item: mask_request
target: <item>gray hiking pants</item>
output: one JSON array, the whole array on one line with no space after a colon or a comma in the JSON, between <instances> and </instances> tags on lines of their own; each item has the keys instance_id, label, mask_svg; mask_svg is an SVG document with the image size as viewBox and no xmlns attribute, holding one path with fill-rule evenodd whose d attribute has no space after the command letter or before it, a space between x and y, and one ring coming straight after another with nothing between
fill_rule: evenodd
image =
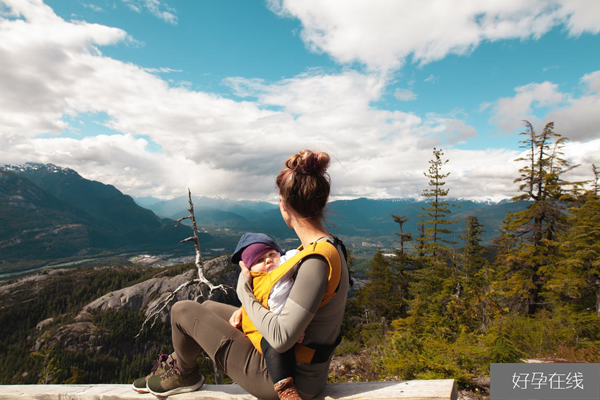
<instances>
[{"instance_id":1,"label":"gray hiking pants","mask_svg":"<svg viewBox=\"0 0 600 400\"><path fill-rule=\"evenodd\" d=\"M172 339L178 366L184 372L190 372L197 366L196 359L202 349L216 363L217 367L225 373L236 383L249 393L261 399L278 399L263 356L253 345L243 332L231 326L228 320L237 308L226 304L208 301L201 304L193 301L180 301L174 304L171 313Z\"/></svg>"}]
</instances>

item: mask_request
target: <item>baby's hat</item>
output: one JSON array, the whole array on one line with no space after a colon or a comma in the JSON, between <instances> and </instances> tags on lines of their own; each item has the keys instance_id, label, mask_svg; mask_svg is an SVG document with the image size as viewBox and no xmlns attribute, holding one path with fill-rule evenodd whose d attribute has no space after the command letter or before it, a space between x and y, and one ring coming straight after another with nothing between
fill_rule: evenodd
<instances>
[{"instance_id":1,"label":"baby's hat","mask_svg":"<svg viewBox=\"0 0 600 400\"><path fill-rule=\"evenodd\" d=\"M245 232L241 237L231 258L231 262L234 264L238 264L242 257L242 254L247 247L253 244L261 243L273 248L281 254L284 254L280 247L276 244L274 240L267 235L263 233L259 233ZM248 267L252 266L247 264L247 268ZM260 257L264 252L258 256Z\"/></svg>"}]
</instances>

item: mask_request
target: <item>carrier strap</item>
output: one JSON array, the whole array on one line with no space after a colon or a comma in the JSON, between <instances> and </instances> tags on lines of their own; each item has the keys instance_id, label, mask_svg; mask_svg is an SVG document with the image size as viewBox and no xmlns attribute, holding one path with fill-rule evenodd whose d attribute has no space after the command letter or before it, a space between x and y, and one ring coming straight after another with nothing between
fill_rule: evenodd
<instances>
[{"instance_id":1,"label":"carrier strap","mask_svg":"<svg viewBox=\"0 0 600 400\"><path fill-rule=\"evenodd\" d=\"M324 257L329 266L329 274L325 293L319 307L323 307L331 300L338 290L340 285L342 264L340 255L336 247L340 245L345 260L347 260L347 252L342 242L335 237L333 244L329 239L316 241L307 246L307 248L299 247L300 252L270 273L260 272L252 272L254 288L254 294L257 299L264 307L268 308L268 301L271 290L275 283L281 279L295 266L308 256L317 255ZM307 363L316 363L326 361L341 340L341 333L332 345L312 344L295 344L296 362ZM262 353L260 342L263 336L258 331L243 308L242 325L243 331L249 338L257 350Z\"/></svg>"}]
</instances>

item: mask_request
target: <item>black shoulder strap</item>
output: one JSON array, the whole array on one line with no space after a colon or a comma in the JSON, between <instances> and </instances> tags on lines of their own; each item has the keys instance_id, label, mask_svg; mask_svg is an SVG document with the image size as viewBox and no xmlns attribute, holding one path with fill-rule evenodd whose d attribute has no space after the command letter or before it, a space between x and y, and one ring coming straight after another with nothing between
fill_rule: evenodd
<instances>
[{"instance_id":1,"label":"black shoulder strap","mask_svg":"<svg viewBox=\"0 0 600 400\"><path fill-rule=\"evenodd\" d=\"M346 266L348 269L348 257L347 250L344 244L338 237L334 236L333 235L334 240L333 244L337 247L339 246L342 250L343 255L346 262ZM352 287L354 283L354 282L348 270L349 285ZM337 288L336 289L336 293L339 288L339 283Z\"/></svg>"}]
</instances>

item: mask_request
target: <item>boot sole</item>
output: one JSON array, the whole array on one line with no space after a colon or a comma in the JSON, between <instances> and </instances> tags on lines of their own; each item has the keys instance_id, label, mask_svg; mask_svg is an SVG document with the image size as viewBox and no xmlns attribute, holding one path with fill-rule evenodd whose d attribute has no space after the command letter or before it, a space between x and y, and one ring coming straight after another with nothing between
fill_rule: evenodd
<instances>
[{"instance_id":1,"label":"boot sole","mask_svg":"<svg viewBox=\"0 0 600 400\"><path fill-rule=\"evenodd\" d=\"M135 386L132 383L132 389L137 392L140 393L149 393L149 390L146 388L139 388Z\"/></svg>"},{"instance_id":2,"label":"boot sole","mask_svg":"<svg viewBox=\"0 0 600 400\"><path fill-rule=\"evenodd\" d=\"M151 389L147 388L148 392L152 394L157 397L167 397L171 395L182 393L191 392L198 390L203 386L205 380L204 376L202 376L200 381L197 383L191 386L187 386L183 387L175 388L169 391L163 392L161 393L152 391Z\"/></svg>"}]
</instances>

